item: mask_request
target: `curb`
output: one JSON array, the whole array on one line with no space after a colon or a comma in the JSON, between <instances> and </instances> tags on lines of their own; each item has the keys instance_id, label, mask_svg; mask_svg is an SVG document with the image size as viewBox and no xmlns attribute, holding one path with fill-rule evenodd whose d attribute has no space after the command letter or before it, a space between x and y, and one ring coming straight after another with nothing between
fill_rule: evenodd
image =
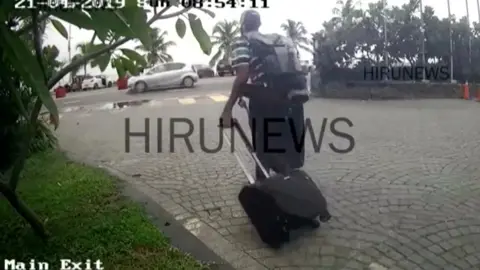
<instances>
[{"instance_id":1,"label":"curb","mask_svg":"<svg viewBox=\"0 0 480 270\"><path fill-rule=\"evenodd\" d=\"M208 265L211 270L234 270L234 268L215 253L200 240L189 231L179 222L165 209L159 204L139 190L134 185L127 181L123 180L126 176L114 169L104 166L99 168L101 168L122 181L120 185L124 194L133 201L141 204L149 216L151 221L170 241L171 245L192 256L199 261Z\"/></svg>"},{"instance_id":2,"label":"curb","mask_svg":"<svg viewBox=\"0 0 480 270\"><path fill-rule=\"evenodd\" d=\"M78 163L101 169L119 180L116 184L121 188L122 194L132 201L141 204L143 208L146 212L150 220L162 233L166 237L170 240L170 244L185 253L190 255L197 260L206 265L212 270L236 270L233 266L225 261L189 231L164 208L158 203L135 187L128 179L132 181L137 180L107 166L95 164L91 162L78 159L66 151L62 151L69 159Z\"/></svg>"}]
</instances>

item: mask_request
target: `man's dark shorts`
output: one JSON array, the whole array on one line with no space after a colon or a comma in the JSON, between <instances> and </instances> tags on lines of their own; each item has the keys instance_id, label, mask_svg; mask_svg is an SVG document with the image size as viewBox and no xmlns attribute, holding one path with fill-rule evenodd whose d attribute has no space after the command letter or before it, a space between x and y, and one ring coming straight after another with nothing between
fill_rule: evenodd
<instances>
[{"instance_id":1,"label":"man's dark shorts","mask_svg":"<svg viewBox=\"0 0 480 270\"><path fill-rule=\"evenodd\" d=\"M278 172L282 172L287 168L293 169L303 167L305 156L304 145L305 133L304 110L303 105L268 104L263 101L256 101L252 98L249 103L250 117L250 125L252 132L252 137L257 155L264 166Z\"/></svg>"}]
</instances>

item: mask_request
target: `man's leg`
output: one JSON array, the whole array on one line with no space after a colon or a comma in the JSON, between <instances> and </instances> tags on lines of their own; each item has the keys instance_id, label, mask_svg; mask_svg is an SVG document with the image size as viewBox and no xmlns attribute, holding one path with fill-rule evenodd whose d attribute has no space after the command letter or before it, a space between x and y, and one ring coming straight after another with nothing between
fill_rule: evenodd
<instances>
[{"instance_id":1,"label":"man's leg","mask_svg":"<svg viewBox=\"0 0 480 270\"><path fill-rule=\"evenodd\" d=\"M281 173L288 173L288 170L301 168L304 164L305 156L305 151L304 147L305 143L305 133L304 110L303 105L293 105L286 109L285 110L285 122L283 122L280 128L281 136L277 142L286 151L283 153L278 153L277 156L274 171Z\"/></svg>"},{"instance_id":2,"label":"man's leg","mask_svg":"<svg viewBox=\"0 0 480 270\"><path fill-rule=\"evenodd\" d=\"M270 166L268 167L278 173L283 174L288 173L289 166L288 155L290 151L290 141L291 137L289 131L286 127L288 123L286 118L288 114L288 108L284 105L279 104L277 105L271 105L267 110L266 115L262 124L263 133L259 139L263 141L263 148L265 155L266 163ZM266 133L268 128L268 134Z\"/></svg>"},{"instance_id":3,"label":"man's leg","mask_svg":"<svg viewBox=\"0 0 480 270\"><path fill-rule=\"evenodd\" d=\"M269 169L268 164L263 151L264 146L263 141L263 130L261 124L264 120L262 109L250 100L249 105L249 121L251 132L252 143L254 147L257 157L268 172ZM260 181L266 177L258 165L256 163L255 170L255 180Z\"/></svg>"},{"instance_id":4,"label":"man's leg","mask_svg":"<svg viewBox=\"0 0 480 270\"><path fill-rule=\"evenodd\" d=\"M303 106L292 107L281 105L276 106L268 105L264 103L254 105L253 101L250 104L250 125L252 133L252 138L256 152L258 158L267 171L273 170L277 173L287 173L288 169L293 169L302 167L304 162L304 149L302 141L302 135L304 138L304 123ZM265 175L257 165L255 175L259 179L264 179ZM268 128L269 137L266 137L267 124ZM291 134L294 132L296 137Z\"/></svg>"},{"instance_id":5,"label":"man's leg","mask_svg":"<svg viewBox=\"0 0 480 270\"><path fill-rule=\"evenodd\" d=\"M305 159L305 142L306 132L305 128L304 107L303 105L294 105L290 108L289 112L287 129L289 129L286 142L288 145L289 151L286 155L288 159L290 167L294 169L303 167Z\"/></svg>"}]
</instances>

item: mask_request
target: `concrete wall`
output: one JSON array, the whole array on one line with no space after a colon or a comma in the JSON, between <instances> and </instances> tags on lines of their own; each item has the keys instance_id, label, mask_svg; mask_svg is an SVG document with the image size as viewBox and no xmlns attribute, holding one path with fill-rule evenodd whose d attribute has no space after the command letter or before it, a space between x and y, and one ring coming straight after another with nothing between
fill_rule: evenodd
<instances>
[{"instance_id":1,"label":"concrete wall","mask_svg":"<svg viewBox=\"0 0 480 270\"><path fill-rule=\"evenodd\" d=\"M462 98L462 92L459 84L441 83L398 82L366 82L344 83L333 83L319 87L319 82L317 78L312 77L311 84L312 82L312 94L317 97L328 98L357 99L365 100L372 99L416 99L439 98Z\"/></svg>"}]
</instances>

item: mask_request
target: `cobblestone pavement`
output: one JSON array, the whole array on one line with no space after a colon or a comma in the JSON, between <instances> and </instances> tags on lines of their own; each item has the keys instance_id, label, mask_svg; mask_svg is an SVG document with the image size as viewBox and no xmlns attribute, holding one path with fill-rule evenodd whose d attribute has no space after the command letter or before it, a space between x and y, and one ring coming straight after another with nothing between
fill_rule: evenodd
<instances>
[{"instance_id":1,"label":"cobblestone pavement","mask_svg":"<svg viewBox=\"0 0 480 270\"><path fill-rule=\"evenodd\" d=\"M480 115L480 104L461 100L395 101L367 102L317 99L307 105L307 114L312 120L318 136L323 118L349 117L354 127L339 124L338 129L354 135L356 143L355 149L347 154L336 154L327 146L331 142L338 148L346 144L344 139L333 136L327 127L320 153L314 153L312 143L307 141L308 154L305 170L310 173L327 197L334 218L316 231L304 231L302 236L279 251L271 251L260 241L241 209L236 197L246 178L226 144L215 154L203 153L199 147L201 139L211 149L222 139L214 125L223 104L205 102L186 106L156 107L141 106L119 111L99 111L80 118L77 112L65 113L58 133L63 148L76 156L131 176L136 186L161 204L214 251L238 269L366 269L374 264L390 269L480 269L480 168L480 121L471 116ZM173 117L188 117L195 123L191 140L193 154L179 138L174 144L174 153L170 153L169 120ZM150 153L144 153L144 138L131 138L131 153L125 153L125 117L130 117L131 131L144 131L144 117L150 118ZM236 148L245 160L249 159L237 139ZM157 136L157 117L163 120L161 136ZM200 136L200 118L205 119L205 136ZM188 131L185 124L177 123L178 130ZM157 153L157 141L162 142L163 152ZM244 112L236 111L236 115L244 118Z\"/></svg>"}]
</instances>

